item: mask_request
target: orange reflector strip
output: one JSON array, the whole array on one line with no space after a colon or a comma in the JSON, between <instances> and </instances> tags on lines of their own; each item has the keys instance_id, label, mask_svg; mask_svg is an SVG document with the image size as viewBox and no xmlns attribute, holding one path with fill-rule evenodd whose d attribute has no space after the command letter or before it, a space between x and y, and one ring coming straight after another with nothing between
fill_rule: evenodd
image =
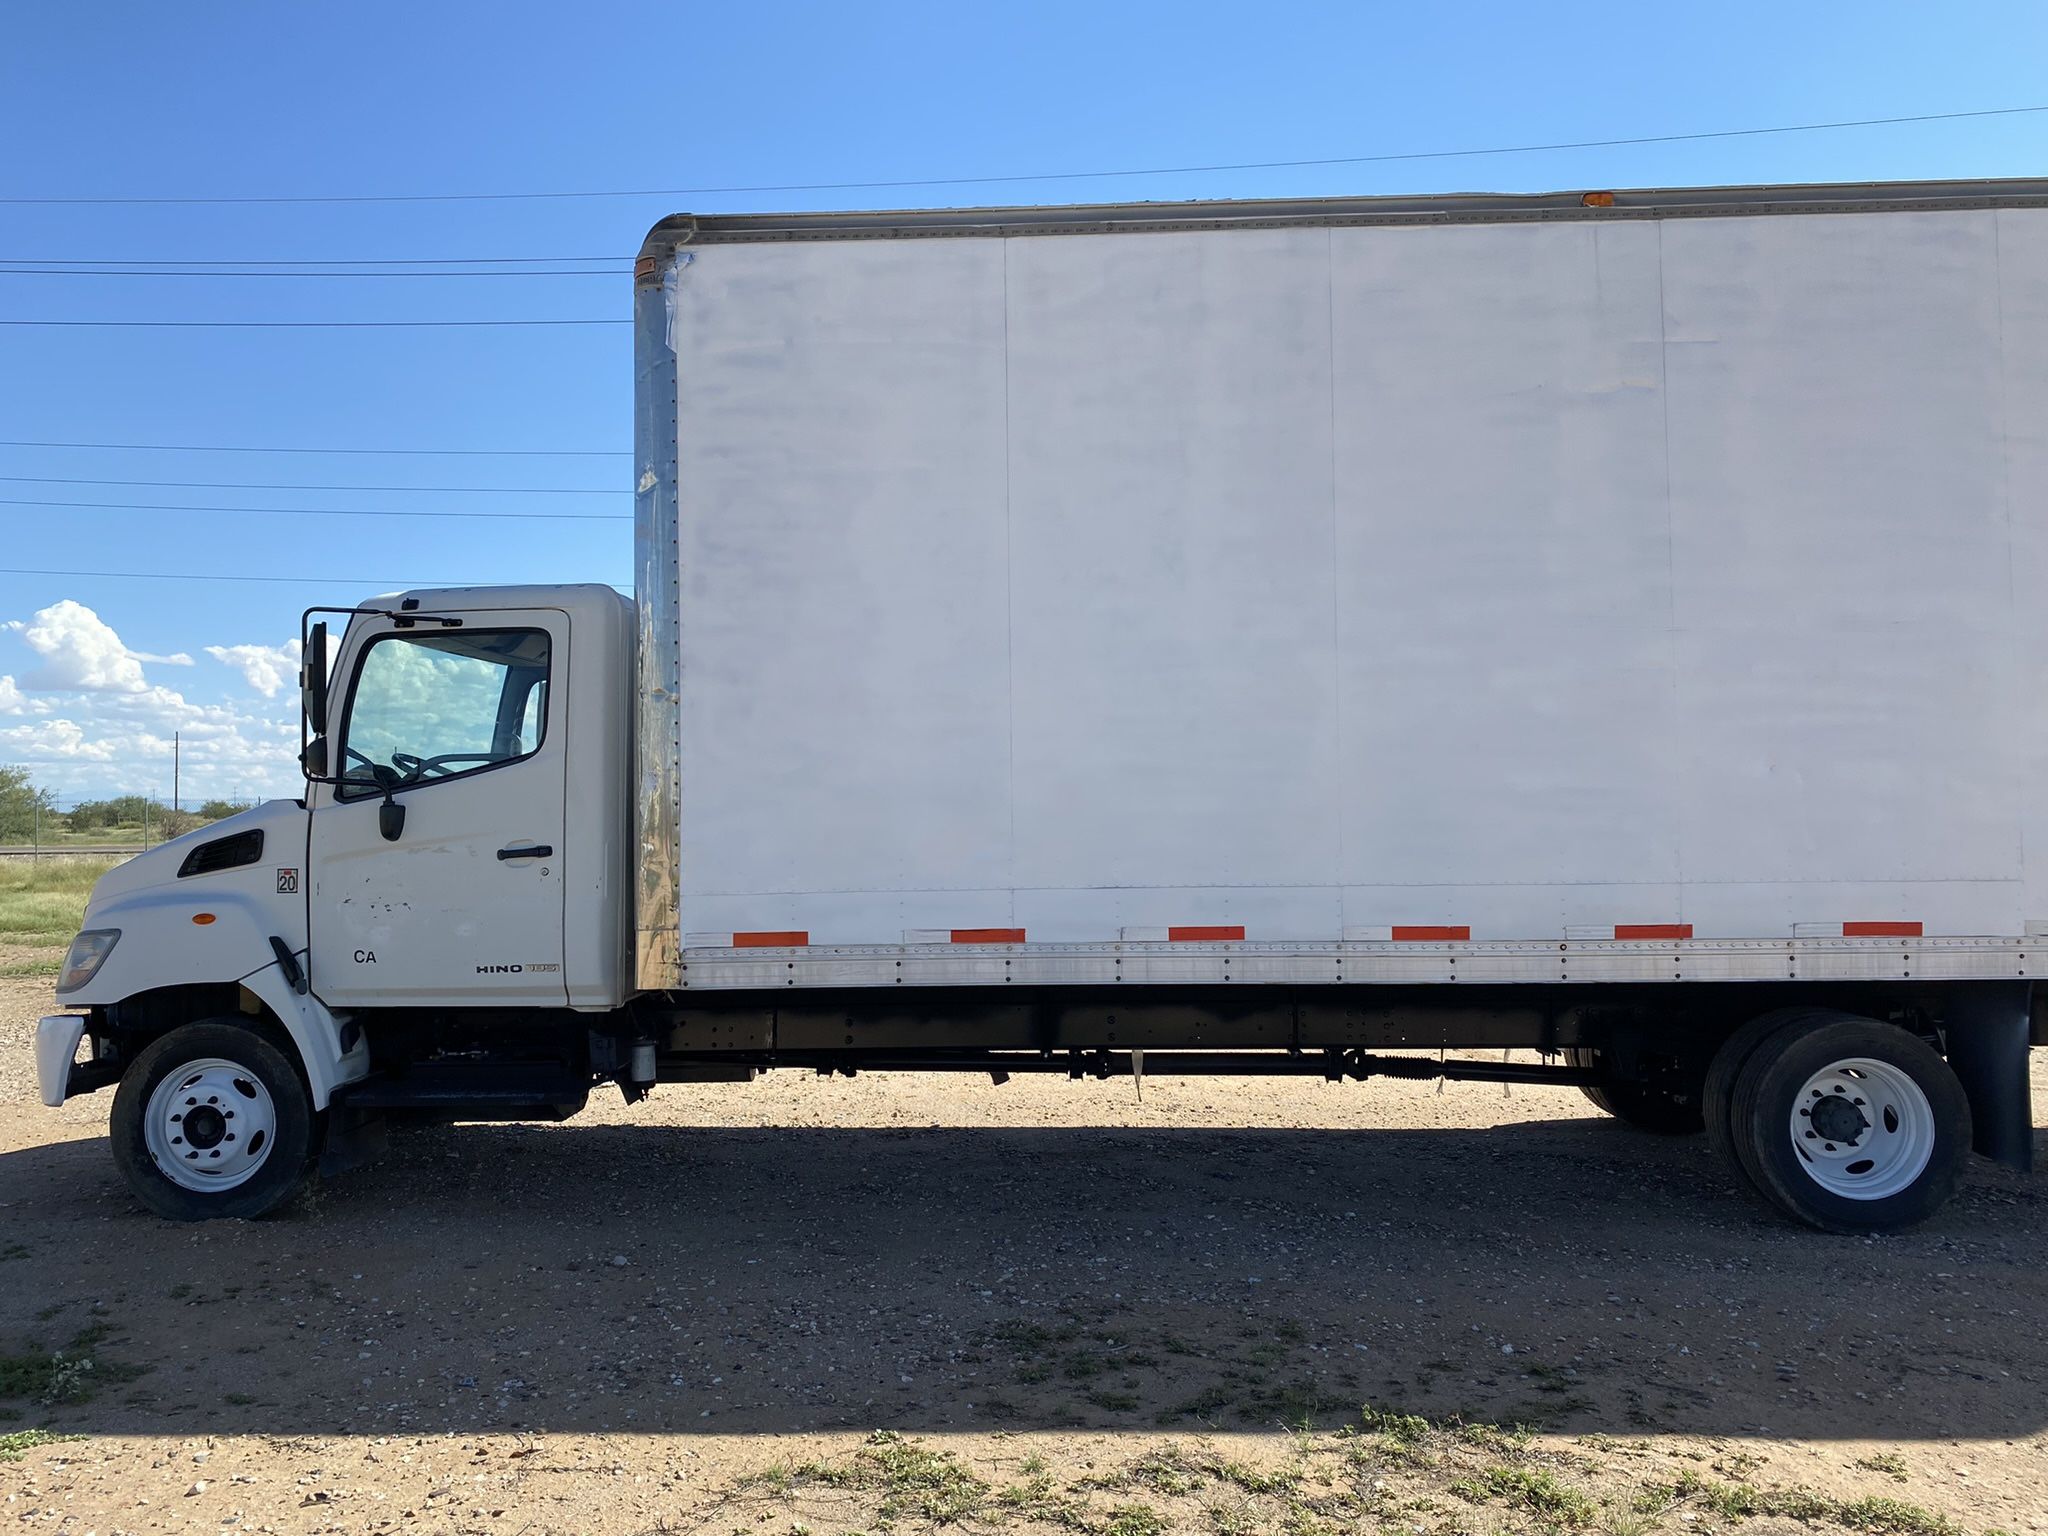
<instances>
[{"instance_id":1,"label":"orange reflector strip","mask_svg":"<svg viewBox=\"0 0 2048 1536\"><path fill-rule=\"evenodd\" d=\"M1470 926L1405 926L1395 925L1390 930L1391 940L1397 942L1461 942L1470 940Z\"/></svg>"},{"instance_id":2,"label":"orange reflector strip","mask_svg":"<svg viewBox=\"0 0 2048 1536\"><path fill-rule=\"evenodd\" d=\"M1684 940L1693 938L1693 924L1617 924L1614 928L1614 939L1619 940Z\"/></svg>"},{"instance_id":3,"label":"orange reflector strip","mask_svg":"<svg viewBox=\"0 0 2048 1536\"><path fill-rule=\"evenodd\" d=\"M809 944L808 931L757 931L753 932L735 932L732 936L733 947L745 948L758 947L780 947L803 946Z\"/></svg>"},{"instance_id":4,"label":"orange reflector strip","mask_svg":"<svg viewBox=\"0 0 2048 1536\"><path fill-rule=\"evenodd\" d=\"M198 913L193 915L192 922L197 925L209 925L217 921L214 913Z\"/></svg>"},{"instance_id":5,"label":"orange reflector strip","mask_svg":"<svg viewBox=\"0 0 2048 1536\"><path fill-rule=\"evenodd\" d=\"M1594 191L1583 193L1581 201L1583 206L1587 207L1604 208L1614 206L1615 198L1614 193L1610 191Z\"/></svg>"},{"instance_id":6,"label":"orange reflector strip","mask_svg":"<svg viewBox=\"0 0 2048 1536\"><path fill-rule=\"evenodd\" d=\"M1923 935L1923 924L1918 921L1864 921L1860 922L1843 922L1841 935L1849 937L1918 937Z\"/></svg>"},{"instance_id":7,"label":"orange reflector strip","mask_svg":"<svg viewBox=\"0 0 2048 1536\"><path fill-rule=\"evenodd\" d=\"M1025 942L1025 930L1021 928L973 928L950 930L950 942L957 944L1016 944Z\"/></svg>"},{"instance_id":8,"label":"orange reflector strip","mask_svg":"<svg viewBox=\"0 0 2048 1536\"><path fill-rule=\"evenodd\" d=\"M1169 942L1232 941L1242 941L1245 937L1244 926L1198 926L1171 926L1167 929Z\"/></svg>"}]
</instances>

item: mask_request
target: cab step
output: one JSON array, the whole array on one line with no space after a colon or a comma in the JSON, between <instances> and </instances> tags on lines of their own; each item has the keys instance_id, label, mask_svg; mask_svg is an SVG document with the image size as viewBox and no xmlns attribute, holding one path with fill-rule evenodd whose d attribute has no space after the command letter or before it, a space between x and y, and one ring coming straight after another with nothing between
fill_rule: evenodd
<instances>
[{"instance_id":1,"label":"cab step","mask_svg":"<svg viewBox=\"0 0 2048 1536\"><path fill-rule=\"evenodd\" d=\"M401 1070L377 1073L335 1091L332 1104L351 1111L394 1110L442 1112L452 1119L479 1120L564 1119L580 1110L588 1098L590 1080L557 1063L432 1062L409 1065Z\"/></svg>"}]
</instances>

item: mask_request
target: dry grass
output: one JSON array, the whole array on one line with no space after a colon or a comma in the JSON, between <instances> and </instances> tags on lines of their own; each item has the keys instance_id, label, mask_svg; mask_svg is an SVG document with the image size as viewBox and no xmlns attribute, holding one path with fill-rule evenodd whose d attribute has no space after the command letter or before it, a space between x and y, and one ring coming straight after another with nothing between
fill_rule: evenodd
<instances>
[{"instance_id":1,"label":"dry grass","mask_svg":"<svg viewBox=\"0 0 2048 1536\"><path fill-rule=\"evenodd\" d=\"M0 860L0 942L25 945L65 944L77 932L93 883L119 860L105 857L47 857L36 859L12 858Z\"/></svg>"},{"instance_id":2,"label":"dry grass","mask_svg":"<svg viewBox=\"0 0 2048 1536\"><path fill-rule=\"evenodd\" d=\"M1037 1455L980 1466L909 1436L878 1432L850 1455L744 1477L701 1530L883 1531L1071 1532L1081 1536L1333 1536L1367 1529L1455 1536L1658 1536L1694 1528L1725 1533L1760 1519L1759 1531L1786 1529L1785 1520L1818 1536L1978 1536L1951 1518L1889 1497L1843 1501L1805 1488L1708 1477L1690 1468L1644 1483L1646 1449L1586 1436L1573 1447L1545 1446L1518 1428L1371 1409L1334 1431L1297 1431L1275 1441L1255 1463L1231 1458L1205 1436L1157 1445L1134 1459L1090 1463L1087 1475L1061 1477Z\"/></svg>"}]
</instances>

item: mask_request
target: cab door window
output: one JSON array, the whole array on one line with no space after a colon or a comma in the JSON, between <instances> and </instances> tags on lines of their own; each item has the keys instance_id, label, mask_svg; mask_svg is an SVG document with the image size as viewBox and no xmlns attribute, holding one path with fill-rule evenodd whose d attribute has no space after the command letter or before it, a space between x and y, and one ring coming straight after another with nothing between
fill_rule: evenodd
<instances>
[{"instance_id":1,"label":"cab door window","mask_svg":"<svg viewBox=\"0 0 2048 1536\"><path fill-rule=\"evenodd\" d=\"M341 738L341 799L487 771L519 761L538 750L545 732L551 648L547 632L535 629L386 634L373 640L362 653Z\"/></svg>"}]
</instances>

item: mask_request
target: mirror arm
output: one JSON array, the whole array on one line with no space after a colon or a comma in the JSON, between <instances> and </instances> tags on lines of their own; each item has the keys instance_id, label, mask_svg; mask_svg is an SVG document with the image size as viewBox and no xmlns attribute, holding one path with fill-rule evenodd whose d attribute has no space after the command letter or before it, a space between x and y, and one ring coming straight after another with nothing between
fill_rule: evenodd
<instances>
[{"instance_id":1,"label":"mirror arm","mask_svg":"<svg viewBox=\"0 0 2048 1536\"><path fill-rule=\"evenodd\" d=\"M395 785L380 779L376 785L383 797L378 810L378 822L380 834L385 841L399 841L406 819L406 807L394 797ZM338 789L342 787L361 787L364 781L328 775L307 774L307 781Z\"/></svg>"}]
</instances>

